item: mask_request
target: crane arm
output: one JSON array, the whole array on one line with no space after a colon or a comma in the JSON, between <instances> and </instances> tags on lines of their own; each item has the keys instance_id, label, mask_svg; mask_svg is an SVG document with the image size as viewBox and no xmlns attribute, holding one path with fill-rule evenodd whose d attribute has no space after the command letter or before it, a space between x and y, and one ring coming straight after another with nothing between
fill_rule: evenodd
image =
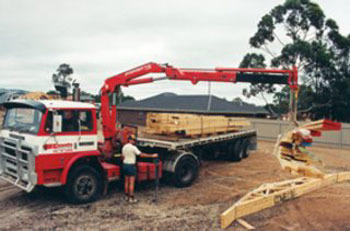
<instances>
[{"instance_id":1,"label":"crane arm","mask_svg":"<svg viewBox=\"0 0 350 231\"><path fill-rule=\"evenodd\" d=\"M111 140L117 133L116 124L116 98L120 91L120 86L126 86L149 83L163 79L189 81L193 84L195 84L201 81L228 82L234 83L239 82L245 82L254 84L258 83L279 84L288 85L292 91L296 92L298 87L297 83L298 79L297 71L296 67L291 70L265 69L255 68L225 68L205 69L183 68L176 68L166 64L163 65L151 62L113 76L105 80L105 82L101 90L101 112L103 128L103 132L105 139L105 144ZM162 77L144 77L145 75L153 73L163 73L166 75ZM110 103L110 99L112 96L112 103Z\"/></svg>"}]
</instances>

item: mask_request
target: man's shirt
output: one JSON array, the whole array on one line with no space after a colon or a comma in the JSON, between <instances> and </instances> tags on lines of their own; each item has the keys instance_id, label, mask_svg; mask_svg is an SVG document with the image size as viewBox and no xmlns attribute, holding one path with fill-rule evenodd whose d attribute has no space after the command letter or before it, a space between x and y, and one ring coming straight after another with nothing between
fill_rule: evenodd
<instances>
[{"instance_id":1,"label":"man's shirt","mask_svg":"<svg viewBox=\"0 0 350 231\"><path fill-rule=\"evenodd\" d=\"M141 154L141 152L137 147L130 143L125 144L122 149L122 154L124 157L123 163L126 164L135 164L136 162L136 156Z\"/></svg>"}]
</instances>

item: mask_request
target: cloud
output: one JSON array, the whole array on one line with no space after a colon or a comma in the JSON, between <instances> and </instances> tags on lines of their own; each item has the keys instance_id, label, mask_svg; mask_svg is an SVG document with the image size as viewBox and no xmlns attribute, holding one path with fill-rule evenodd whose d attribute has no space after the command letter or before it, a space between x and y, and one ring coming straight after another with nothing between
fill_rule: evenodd
<instances>
[{"instance_id":1,"label":"cloud","mask_svg":"<svg viewBox=\"0 0 350 231\"><path fill-rule=\"evenodd\" d=\"M99 2L90 0L60 1L29 0L23 1L12 1L0 0L0 87L15 88L46 91L53 88L50 77L60 63L68 63L82 79L82 89L97 93L105 78L147 62L152 61L171 64L178 67L211 67L222 66L237 67L244 54L250 50L248 42L250 36L255 32L257 23L261 16L281 1L264 1L258 0L240 1L224 0L216 1L208 0L196 1L180 0L134 1L108 0ZM148 85L125 88L125 92L137 98L141 98L167 91L183 94L206 94L208 83L201 83L195 86L185 83L165 81ZM241 95L241 90L248 85L212 83L212 93L230 99ZM349 16L343 13L341 21L337 18L338 12L346 12L343 2L339 0L330 2L323 0L321 5L331 9L331 14L339 23L341 28L346 25L345 31L349 31L348 21ZM250 99L251 102L263 103L262 99Z\"/></svg>"}]
</instances>

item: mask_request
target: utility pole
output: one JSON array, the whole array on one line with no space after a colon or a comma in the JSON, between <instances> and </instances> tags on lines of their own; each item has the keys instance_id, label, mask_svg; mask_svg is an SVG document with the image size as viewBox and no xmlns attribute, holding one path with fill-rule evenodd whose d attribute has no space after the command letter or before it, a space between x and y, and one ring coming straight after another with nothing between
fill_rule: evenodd
<instances>
[{"instance_id":1,"label":"utility pole","mask_svg":"<svg viewBox=\"0 0 350 231\"><path fill-rule=\"evenodd\" d=\"M207 108L207 112L210 112L211 106L212 97L211 92L211 83L209 80L208 85L208 101Z\"/></svg>"}]
</instances>

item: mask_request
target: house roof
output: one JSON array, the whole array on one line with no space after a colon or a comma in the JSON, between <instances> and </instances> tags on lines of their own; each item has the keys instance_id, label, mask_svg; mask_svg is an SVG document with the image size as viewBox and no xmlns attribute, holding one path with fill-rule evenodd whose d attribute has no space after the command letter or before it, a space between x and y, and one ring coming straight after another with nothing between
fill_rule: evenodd
<instances>
[{"instance_id":1,"label":"house roof","mask_svg":"<svg viewBox=\"0 0 350 231\"><path fill-rule=\"evenodd\" d=\"M141 100L135 101L132 100L123 102L117 106L118 109L131 110L158 111L190 112L195 113L204 113L243 114L268 114L268 112L262 107L242 102L230 102L225 99L222 99L212 95L210 109L208 112L208 105L209 95L177 95L173 93L164 93Z\"/></svg>"},{"instance_id":2,"label":"house roof","mask_svg":"<svg viewBox=\"0 0 350 231\"><path fill-rule=\"evenodd\" d=\"M1 104L8 101L19 97L19 96L27 93L27 91L15 89L8 89L0 88L0 104Z\"/></svg>"}]
</instances>

